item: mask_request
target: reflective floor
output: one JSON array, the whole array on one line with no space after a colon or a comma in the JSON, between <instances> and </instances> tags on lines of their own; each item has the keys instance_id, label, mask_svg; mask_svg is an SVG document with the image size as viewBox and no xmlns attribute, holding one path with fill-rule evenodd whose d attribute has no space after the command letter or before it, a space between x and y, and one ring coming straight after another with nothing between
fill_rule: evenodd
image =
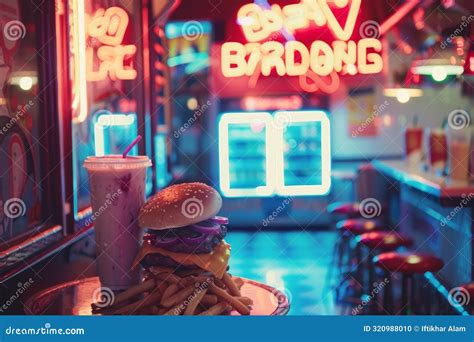
<instances>
[{"instance_id":1,"label":"reflective floor","mask_svg":"<svg viewBox=\"0 0 474 342\"><path fill-rule=\"evenodd\" d=\"M334 293L330 289L328 279L333 250L336 239L336 234L332 232L260 232L230 232L226 238L233 248L230 263L230 270L232 274L244 277L265 283L274 287L285 293L289 297L291 305L289 315L323 315L340 314L340 310L334 303Z\"/></svg>"}]
</instances>

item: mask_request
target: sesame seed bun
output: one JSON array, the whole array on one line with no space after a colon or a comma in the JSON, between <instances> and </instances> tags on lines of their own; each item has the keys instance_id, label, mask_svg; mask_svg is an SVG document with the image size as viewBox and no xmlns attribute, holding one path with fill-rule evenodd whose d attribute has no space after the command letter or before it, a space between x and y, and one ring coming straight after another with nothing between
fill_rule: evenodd
<instances>
[{"instance_id":1,"label":"sesame seed bun","mask_svg":"<svg viewBox=\"0 0 474 342\"><path fill-rule=\"evenodd\" d=\"M198 223L214 216L218 213L222 205L222 198L216 190L206 184L200 183L184 183L168 187L160 191L149 199L142 207L139 214L139 224L141 228L145 228L159 230L182 227Z\"/></svg>"}]
</instances>

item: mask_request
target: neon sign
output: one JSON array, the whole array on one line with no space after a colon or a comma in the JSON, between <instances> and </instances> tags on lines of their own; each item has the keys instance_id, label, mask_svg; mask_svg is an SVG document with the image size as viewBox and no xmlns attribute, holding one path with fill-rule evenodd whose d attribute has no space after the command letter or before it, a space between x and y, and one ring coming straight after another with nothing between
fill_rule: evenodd
<instances>
[{"instance_id":1,"label":"neon sign","mask_svg":"<svg viewBox=\"0 0 474 342\"><path fill-rule=\"evenodd\" d=\"M225 197L267 197L276 195L287 196L325 195L330 190L331 184L330 122L325 111L276 111L273 116L270 112L223 113L220 118L219 125L219 165L220 189ZM312 143L316 146L312 154L308 156L305 167L312 170L310 178L300 182L294 182L296 176L291 172L285 172L294 167L301 168L301 164L295 164L292 158L286 158L296 151L301 157L301 152L294 150L295 146L291 147L292 142L299 145L288 133L290 127L293 132L301 130L313 132L311 138L307 137L303 140ZM240 153L249 139L254 147L252 153L246 149L244 153Z\"/></svg>"},{"instance_id":2,"label":"neon sign","mask_svg":"<svg viewBox=\"0 0 474 342\"><path fill-rule=\"evenodd\" d=\"M134 80L137 76L137 72L132 65L126 65L124 61L132 59L136 52L136 45L130 44L126 45L122 44L129 21L128 13L120 7L111 7L106 10L102 8L97 10L90 20L86 24L87 35L93 40L103 44L95 50L91 45L86 48L87 81L101 81L109 77L113 80ZM94 70L94 61L96 57L99 61L99 66L97 70Z\"/></svg>"},{"instance_id":3,"label":"neon sign","mask_svg":"<svg viewBox=\"0 0 474 342\"><path fill-rule=\"evenodd\" d=\"M276 72L279 76L303 76L314 75L322 77L330 75L334 79L334 73L355 74L371 74L378 73L382 70L383 62L381 54L383 44L376 38L363 38L357 41L351 39L362 0L339 0L335 1L321 0L301 0L301 2L281 7L275 4L268 9L253 3L245 5L238 11L237 21L241 26L248 43L231 42L223 43L221 51L221 72L227 78L257 75L269 76L272 72ZM332 44L317 39L308 46L298 41L288 41L284 44L273 40L281 32L288 32L293 33L298 30L308 28L312 23L319 27L327 26L336 39ZM339 24L328 3L339 8L349 6L348 16L344 25Z\"/></svg>"}]
</instances>

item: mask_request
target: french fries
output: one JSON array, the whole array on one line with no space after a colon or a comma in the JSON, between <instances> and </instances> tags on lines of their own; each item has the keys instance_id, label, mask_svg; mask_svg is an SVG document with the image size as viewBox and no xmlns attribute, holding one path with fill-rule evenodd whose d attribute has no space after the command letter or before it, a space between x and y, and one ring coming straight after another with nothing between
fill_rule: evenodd
<instances>
[{"instance_id":1,"label":"french fries","mask_svg":"<svg viewBox=\"0 0 474 342\"><path fill-rule=\"evenodd\" d=\"M240 291L237 287L228 273L225 273L222 279L225 285L228 289L231 295L234 296L240 297L241 295Z\"/></svg>"},{"instance_id":2,"label":"french fries","mask_svg":"<svg viewBox=\"0 0 474 342\"><path fill-rule=\"evenodd\" d=\"M211 292L212 292L229 304L242 315L249 315L250 311L248 307L244 304L231 295L226 291L213 284L211 284L210 288Z\"/></svg>"},{"instance_id":3,"label":"french fries","mask_svg":"<svg viewBox=\"0 0 474 342\"><path fill-rule=\"evenodd\" d=\"M189 302L186 307L185 312L184 310L184 315L193 315L198 305L201 301L205 295L208 289L204 289L204 290L196 294Z\"/></svg>"},{"instance_id":4,"label":"french fries","mask_svg":"<svg viewBox=\"0 0 474 342\"><path fill-rule=\"evenodd\" d=\"M250 298L242 296L240 289L244 283L241 278L234 278L227 273L220 279L203 270L195 270L174 272L170 269L162 268L157 268L149 271L143 282L117 295L112 303L105 307L98 306L95 302L91 305L93 314L132 315L146 314L157 315L214 315L229 314L233 309L243 315L249 315L252 302Z\"/></svg>"},{"instance_id":5,"label":"french fries","mask_svg":"<svg viewBox=\"0 0 474 342\"><path fill-rule=\"evenodd\" d=\"M178 286L176 284L172 284L164 291L160 305L163 306L164 306L164 301L170 297L178 290Z\"/></svg>"},{"instance_id":6,"label":"french fries","mask_svg":"<svg viewBox=\"0 0 474 342\"><path fill-rule=\"evenodd\" d=\"M211 308L199 314L200 315L218 315L226 311L229 311L231 308L231 306L224 302L221 302L215 305Z\"/></svg>"},{"instance_id":7,"label":"french fries","mask_svg":"<svg viewBox=\"0 0 474 342\"><path fill-rule=\"evenodd\" d=\"M218 298L216 295L212 295L206 294L202 299L201 304L202 304L206 306L210 306L214 305L218 303Z\"/></svg>"},{"instance_id":8,"label":"french fries","mask_svg":"<svg viewBox=\"0 0 474 342\"><path fill-rule=\"evenodd\" d=\"M170 307L177 304L178 302L182 301L193 293L194 289L195 288L191 285L176 293L165 299L161 302L161 305L165 307Z\"/></svg>"}]
</instances>

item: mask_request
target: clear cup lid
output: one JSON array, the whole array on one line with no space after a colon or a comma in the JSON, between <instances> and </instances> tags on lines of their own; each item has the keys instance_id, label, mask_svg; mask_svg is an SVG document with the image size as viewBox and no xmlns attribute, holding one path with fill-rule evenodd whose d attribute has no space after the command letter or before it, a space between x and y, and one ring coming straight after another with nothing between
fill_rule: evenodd
<instances>
[{"instance_id":1,"label":"clear cup lid","mask_svg":"<svg viewBox=\"0 0 474 342\"><path fill-rule=\"evenodd\" d=\"M151 162L148 156L128 156L124 158L120 155L108 155L106 156L97 157L95 156L90 156L85 159L83 166L87 169L124 169L143 168L151 166Z\"/></svg>"}]
</instances>

